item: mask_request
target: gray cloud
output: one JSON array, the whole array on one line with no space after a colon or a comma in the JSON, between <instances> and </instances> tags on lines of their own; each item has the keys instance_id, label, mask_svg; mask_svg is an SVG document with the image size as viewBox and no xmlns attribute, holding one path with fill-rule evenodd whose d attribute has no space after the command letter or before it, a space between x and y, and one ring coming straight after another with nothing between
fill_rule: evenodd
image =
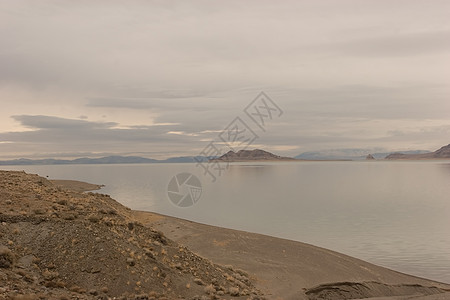
<instances>
[{"instance_id":1,"label":"gray cloud","mask_svg":"<svg viewBox=\"0 0 450 300\"><path fill-rule=\"evenodd\" d=\"M430 150L447 143L450 115L449 88L450 30L449 1L399 0L286 1L282 4L272 1L165 1L161 2L133 0L126 3L119 1L42 1L0 1L0 97L2 104L0 115L0 152L5 155L47 153L149 153L195 153L237 116L243 116L243 108L262 90L268 93L285 112L282 119L274 121L258 142L261 146L291 149L279 154L296 155L298 151L328 148L370 147L395 148L411 145ZM169 130L183 134L168 134Z\"/></svg>"},{"instance_id":2,"label":"gray cloud","mask_svg":"<svg viewBox=\"0 0 450 300\"><path fill-rule=\"evenodd\" d=\"M92 98L88 99L87 107L112 108L116 108L135 109L140 110L144 109L153 110L165 110L169 109L174 110L183 110L188 109L198 111L223 108L230 104L231 100L226 103L221 103L221 100L215 102L213 97L209 98L204 97L200 98L179 98L171 97L167 99L157 98L146 98L142 99L130 98Z\"/></svg>"},{"instance_id":3,"label":"gray cloud","mask_svg":"<svg viewBox=\"0 0 450 300\"><path fill-rule=\"evenodd\" d=\"M12 116L12 118L21 123L25 127L40 129L68 130L76 129L86 130L110 128L119 125L114 122L107 122L103 123L97 122L92 122L81 120L68 119L57 117L52 116L36 115L20 115L16 116Z\"/></svg>"},{"instance_id":4,"label":"gray cloud","mask_svg":"<svg viewBox=\"0 0 450 300\"><path fill-rule=\"evenodd\" d=\"M101 107L118 108L141 109L154 109L158 106L151 102L146 99L145 100L139 99L140 100L133 99L119 98L121 99L115 98L117 99L109 98L91 98L86 106L91 107Z\"/></svg>"},{"instance_id":5,"label":"gray cloud","mask_svg":"<svg viewBox=\"0 0 450 300\"><path fill-rule=\"evenodd\" d=\"M9 143L0 145L4 149L11 149L16 148L20 145L21 151L26 150L31 151L35 154L40 152L56 152L70 149L69 153L78 152L82 153L89 152L118 153L133 153L137 152L154 153L158 153L167 147L179 147L186 143L192 143L200 147L203 143L197 140L197 137L168 134L169 131L176 131L179 126L144 126L140 127L136 126L124 129L113 127L118 124L112 122L104 123L60 118L49 116L15 116L14 118L25 126L36 129L32 131L0 133L0 140L9 141Z\"/></svg>"},{"instance_id":6,"label":"gray cloud","mask_svg":"<svg viewBox=\"0 0 450 300\"><path fill-rule=\"evenodd\" d=\"M410 33L391 34L391 35L371 37L362 37L344 41L340 41L333 43L326 43L322 45L311 46L311 51L317 51L325 53L330 53L334 55L338 54L348 56L368 56L391 57L401 57L440 53L448 53L450 50L450 31L446 30L438 31L426 31Z\"/></svg>"}]
</instances>

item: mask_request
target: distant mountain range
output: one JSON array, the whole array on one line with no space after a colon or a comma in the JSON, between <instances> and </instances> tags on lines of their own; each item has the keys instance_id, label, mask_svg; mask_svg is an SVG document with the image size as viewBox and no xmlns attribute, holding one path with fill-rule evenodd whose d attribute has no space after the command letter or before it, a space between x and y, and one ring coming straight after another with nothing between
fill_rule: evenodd
<instances>
[{"instance_id":1,"label":"distant mountain range","mask_svg":"<svg viewBox=\"0 0 450 300\"><path fill-rule=\"evenodd\" d=\"M386 159L391 160L412 160L433 159L450 159L450 144L442 147L434 152L419 154L395 153L391 154L386 157Z\"/></svg>"},{"instance_id":2,"label":"distant mountain range","mask_svg":"<svg viewBox=\"0 0 450 300\"><path fill-rule=\"evenodd\" d=\"M310 152L305 152L292 158L279 156L263 150L258 149L252 150L241 150L237 152L230 151L220 157L212 156L208 157L202 156L188 156L174 157L162 160L147 158L136 156L110 156L98 158L79 158L70 160L64 159L27 159L23 158L19 159L0 161L0 165L53 165L76 164L129 164L152 163L193 163L193 162L214 160L231 162L248 161L272 161L317 160L366 160L372 157L375 159L400 160L417 159L450 159L450 144L433 152L421 150L417 150L392 153L393 152L381 152L371 153L366 149L347 149L329 150Z\"/></svg>"},{"instance_id":3,"label":"distant mountain range","mask_svg":"<svg viewBox=\"0 0 450 300\"><path fill-rule=\"evenodd\" d=\"M269 152L263 150L257 149L252 150L239 150L238 152L230 151L223 155L218 158L212 159L212 161L240 162L249 161L290 161L295 160L294 158L286 157L279 156Z\"/></svg>"},{"instance_id":4,"label":"distant mountain range","mask_svg":"<svg viewBox=\"0 0 450 300\"><path fill-rule=\"evenodd\" d=\"M151 163L187 163L199 161L207 161L216 157L192 156L174 157L163 160L159 160L135 156L106 156L108 157L94 158L79 158L71 160L57 159L24 159L24 158L12 160L0 161L0 165L52 165L75 164L128 164Z\"/></svg>"},{"instance_id":5,"label":"distant mountain range","mask_svg":"<svg viewBox=\"0 0 450 300\"><path fill-rule=\"evenodd\" d=\"M332 150L328 150L309 152L304 152L298 155L293 158L304 160L366 160L369 154L375 159L383 159L394 152L376 152L372 153L371 150L365 149L334 149ZM418 150L414 150L410 151L406 151L401 153L408 154L421 154L430 153L430 151Z\"/></svg>"}]
</instances>

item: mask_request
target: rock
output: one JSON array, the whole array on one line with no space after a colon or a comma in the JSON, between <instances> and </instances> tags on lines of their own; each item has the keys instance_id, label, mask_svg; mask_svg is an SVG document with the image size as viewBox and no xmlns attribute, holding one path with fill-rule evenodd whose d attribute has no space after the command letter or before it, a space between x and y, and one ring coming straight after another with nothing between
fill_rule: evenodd
<instances>
[{"instance_id":1,"label":"rock","mask_svg":"<svg viewBox=\"0 0 450 300\"><path fill-rule=\"evenodd\" d=\"M209 295L212 295L216 293L216 290L212 284L209 285L204 288L204 292Z\"/></svg>"},{"instance_id":2,"label":"rock","mask_svg":"<svg viewBox=\"0 0 450 300\"><path fill-rule=\"evenodd\" d=\"M14 254L12 253L10 249L4 246L0 246L0 268L9 268L13 266L15 258Z\"/></svg>"},{"instance_id":3,"label":"rock","mask_svg":"<svg viewBox=\"0 0 450 300\"><path fill-rule=\"evenodd\" d=\"M87 219L91 222L94 223L98 223L102 218L101 216L94 214L90 214L92 215L89 215Z\"/></svg>"},{"instance_id":4,"label":"rock","mask_svg":"<svg viewBox=\"0 0 450 300\"><path fill-rule=\"evenodd\" d=\"M34 214L38 215L42 215L45 214L45 210L43 209L38 208L33 210Z\"/></svg>"},{"instance_id":5,"label":"rock","mask_svg":"<svg viewBox=\"0 0 450 300\"><path fill-rule=\"evenodd\" d=\"M22 268L27 268L31 266L33 262L36 258L34 255L28 255L21 257L17 262L17 266L21 267Z\"/></svg>"},{"instance_id":6,"label":"rock","mask_svg":"<svg viewBox=\"0 0 450 300\"><path fill-rule=\"evenodd\" d=\"M239 288L235 287L231 287L229 290L229 294L232 296L236 296L235 297L240 295L240 293Z\"/></svg>"},{"instance_id":7,"label":"rock","mask_svg":"<svg viewBox=\"0 0 450 300\"><path fill-rule=\"evenodd\" d=\"M94 296L97 296L98 294L98 292L94 289L92 289L88 291L88 293Z\"/></svg>"},{"instance_id":8,"label":"rock","mask_svg":"<svg viewBox=\"0 0 450 300\"><path fill-rule=\"evenodd\" d=\"M195 278L194 280L194 284L195 283L198 285L205 285L205 283L199 278Z\"/></svg>"},{"instance_id":9,"label":"rock","mask_svg":"<svg viewBox=\"0 0 450 300\"><path fill-rule=\"evenodd\" d=\"M134 266L135 264L135 260L132 258L127 258L127 260L126 261L129 266Z\"/></svg>"},{"instance_id":10,"label":"rock","mask_svg":"<svg viewBox=\"0 0 450 300\"><path fill-rule=\"evenodd\" d=\"M61 216L61 218L65 220L75 220L76 218L76 214L70 213L64 212L66 213L62 213Z\"/></svg>"},{"instance_id":11,"label":"rock","mask_svg":"<svg viewBox=\"0 0 450 300\"><path fill-rule=\"evenodd\" d=\"M375 159L372 154L368 154L366 157L366 160L375 160Z\"/></svg>"}]
</instances>

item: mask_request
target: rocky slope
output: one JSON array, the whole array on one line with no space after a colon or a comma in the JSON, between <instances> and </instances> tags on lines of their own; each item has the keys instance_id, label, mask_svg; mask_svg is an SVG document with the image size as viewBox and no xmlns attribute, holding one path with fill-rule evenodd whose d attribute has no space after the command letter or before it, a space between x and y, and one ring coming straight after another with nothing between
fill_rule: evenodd
<instances>
[{"instance_id":1,"label":"rocky slope","mask_svg":"<svg viewBox=\"0 0 450 300\"><path fill-rule=\"evenodd\" d=\"M263 150L257 149L252 150L239 150L238 152L230 151L218 158L213 160L214 161L236 162L243 161L286 161L295 160L294 158L284 157L279 156Z\"/></svg>"},{"instance_id":2,"label":"rocky slope","mask_svg":"<svg viewBox=\"0 0 450 300\"><path fill-rule=\"evenodd\" d=\"M72 190L67 190L41 177L20 172L0 171L0 299L193 299L250 298L255 299L262 298L245 273L240 273L212 263L165 237L162 233L141 224L133 218L131 211L106 195L94 193L82 193Z\"/></svg>"},{"instance_id":3,"label":"rocky slope","mask_svg":"<svg viewBox=\"0 0 450 300\"><path fill-rule=\"evenodd\" d=\"M419 159L450 159L450 143L449 145L441 147L441 148L435 151L430 153L418 154L412 154L394 153L389 155L384 158L389 160L404 159L412 160Z\"/></svg>"}]
</instances>

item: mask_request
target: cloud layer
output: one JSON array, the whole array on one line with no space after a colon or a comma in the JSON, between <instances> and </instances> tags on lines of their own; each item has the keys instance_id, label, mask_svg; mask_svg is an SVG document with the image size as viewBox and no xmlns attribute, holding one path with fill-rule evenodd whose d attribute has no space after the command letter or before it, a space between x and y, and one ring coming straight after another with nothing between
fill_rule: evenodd
<instances>
[{"instance_id":1,"label":"cloud layer","mask_svg":"<svg viewBox=\"0 0 450 300\"><path fill-rule=\"evenodd\" d=\"M401 1L287 1L282 4L271 1L233 1L221 2L199 1L107 1L21 1L0 2L0 34L2 38L0 54L0 96L2 107L0 114L0 152L2 157L69 155L80 153L141 153L150 157L196 154L237 116L244 116L242 110L261 91L267 92L285 112L282 118L273 121L266 133L259 132L258 146L286 155L295 155L303 151L335 148L434 149L449 142L450 124L450 86L450 22L447 15L450 5L448 1L405 0Z\"/></svg>"}]
</instances>

